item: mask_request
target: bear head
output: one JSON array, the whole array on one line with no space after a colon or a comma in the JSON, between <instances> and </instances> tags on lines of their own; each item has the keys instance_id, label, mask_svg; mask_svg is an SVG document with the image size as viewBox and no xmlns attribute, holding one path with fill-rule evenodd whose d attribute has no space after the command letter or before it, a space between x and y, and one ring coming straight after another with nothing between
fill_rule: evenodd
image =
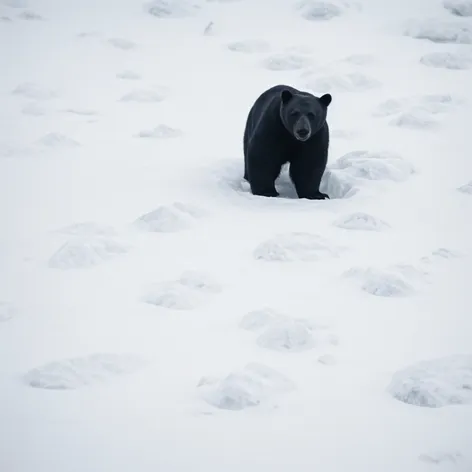
<instances>
[{"instance_id":1,"label":"bear head","mask_svg":"<svg viewBox=\"0 0 472 472\"><path fill-rule=\"evenodd\" d=\"M281 92L281 98L280 115L282 123L289 133L297 140L303 142L308 140L322 128L326 121L327 113L327 109L332 100L332 96L328 94L317 97L308 93L301 92L295 93L290 90L286 89Z\"/></svg>"}]
</instances>

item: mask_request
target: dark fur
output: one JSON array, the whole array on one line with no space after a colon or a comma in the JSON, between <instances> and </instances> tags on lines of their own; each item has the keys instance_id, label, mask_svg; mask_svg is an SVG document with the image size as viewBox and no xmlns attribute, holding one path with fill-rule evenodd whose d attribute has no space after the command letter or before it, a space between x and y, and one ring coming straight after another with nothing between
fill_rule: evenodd
<instances>
[{"instance_id":1,"label":"dark fur","mask_svg":"<svg viewBox=\"0 0 472 472\"><path fill-rule=\"evenodd\" d=\"M270 197L278 196L275 186L275 181L279 175L282 167L285 163L290 162L289 174L299 198L322 199L329 197L319 191L320 181L327 165L329 141L329 129L326 121L327 109L331 101L331 95L327 94L319 98L286 85L276 85L260 95L249 112L244 133L244 149L245 167L244 178L250 183L252 194Z\"/></svg>"}]
</instances>

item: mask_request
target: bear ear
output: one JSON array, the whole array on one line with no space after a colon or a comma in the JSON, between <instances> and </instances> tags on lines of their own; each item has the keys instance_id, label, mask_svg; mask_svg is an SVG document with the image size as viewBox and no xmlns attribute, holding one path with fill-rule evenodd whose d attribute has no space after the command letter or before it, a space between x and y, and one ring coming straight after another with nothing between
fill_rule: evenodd
<instances>
[{"instance_id":1,"label":"bear ear","mask_svg":"<svg viewBox=\"0 0 472 472\"><path fill-rule=\"evenodd\" d=\"M285 105L290 101L293 96L292 92L286 89L281 92L281 99L283 104Z\"/></svg>"},{"instance_id":2,"label":"bear ear","mask_svg":"<svg viewBox=\"0 0 472 472\"><path fill-rule=\"evenodd\" d=\"M326 107L328 107L332 100L332 96L329 94L323 94L325 95L321 96L319 100L320 100L321 104L322 104Z\"/></svg>"}]
</instances>

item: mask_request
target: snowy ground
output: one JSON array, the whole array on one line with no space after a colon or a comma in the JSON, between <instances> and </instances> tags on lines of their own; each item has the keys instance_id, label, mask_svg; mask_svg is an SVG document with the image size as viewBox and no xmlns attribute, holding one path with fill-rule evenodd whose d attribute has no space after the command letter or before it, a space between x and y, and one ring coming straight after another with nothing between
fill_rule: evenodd
<instances>
[{"instance_id":1,"label":"snowy ground","mask_svg":"<svg viewBox=\"0 0 472 472\"><path fill-rule=\"evenodd\" d=\"M472 471L472 144L472 0L362 0L325 2L278 0L154 0L149 3L129 0L0 0L0 224L0 471L5 472L221 472ZM322 183L330 201L298 200L285 173L279 180L280 199L253 197L242 179L242 135L247 112L261 91L279 82L334 96L328 117L332 135L328 169Z\"/></svg>"}]
</instances>

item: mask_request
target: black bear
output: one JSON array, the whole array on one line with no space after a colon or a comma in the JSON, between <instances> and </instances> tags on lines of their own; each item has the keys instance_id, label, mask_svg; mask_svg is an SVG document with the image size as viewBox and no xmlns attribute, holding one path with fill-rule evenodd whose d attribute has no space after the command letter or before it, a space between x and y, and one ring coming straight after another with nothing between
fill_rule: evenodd
<instances>
[{"instance_id":1,"label":"black bear","mask_svg":"<svg viewBox=\"0 0 472 472\"><path fill-rule=\"evenodd\" d=\"M318 190L327 163L329 140L329 129L326 120L328 107L332 99L330 93L319 97L286 85L278 85L270 88L259 96L249 112L244 133L244 153L245 167L244 178L249 182L252 194L270 197L278 196L275 186L275 181L279 175L282 167L286 162L290 163L289 174L299 198L314 199L324 199L330 197Z\"/></svg>"}]
</instances>

